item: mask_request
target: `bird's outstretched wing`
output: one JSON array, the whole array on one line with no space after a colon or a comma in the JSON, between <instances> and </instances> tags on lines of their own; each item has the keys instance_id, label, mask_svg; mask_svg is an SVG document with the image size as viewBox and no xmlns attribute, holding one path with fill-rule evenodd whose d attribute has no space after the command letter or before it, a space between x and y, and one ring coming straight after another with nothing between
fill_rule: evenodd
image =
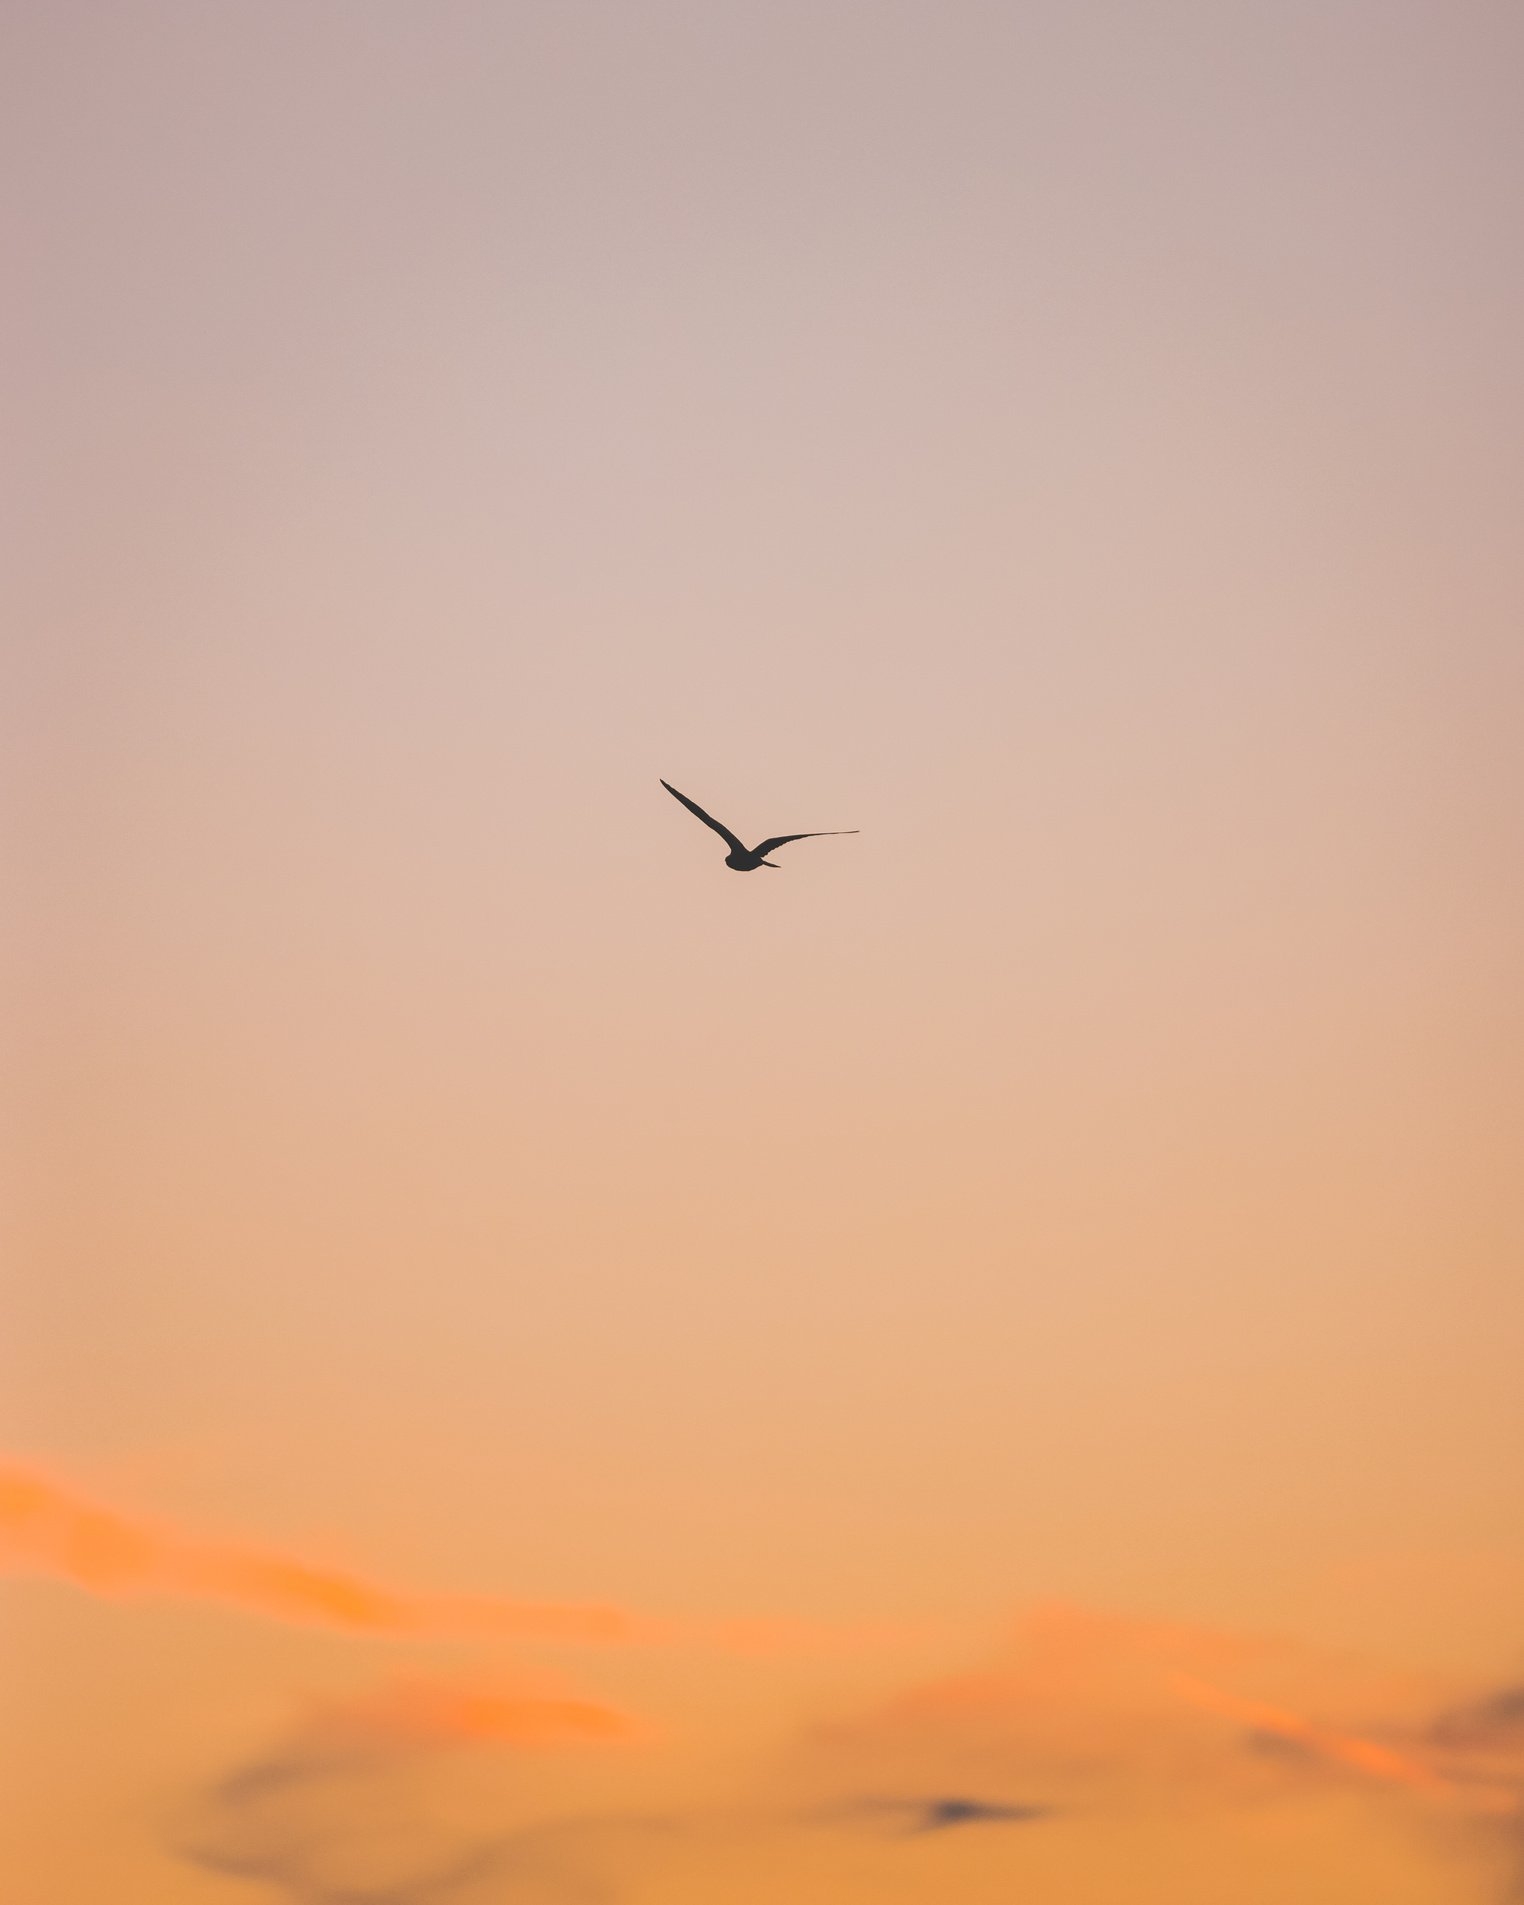
<instances>
[{"instance_id":1,"label":"bird's outstretched wing","mask_svg":"<svg viewBox=\"0 0 1524 1905\"><path fill-rule=\"evenodd\" d=\"M769 853L785 844L806 838L821 837L832 837L837 835L860 832L853 828L852 830L827 830L784 836L772 837L760 843L752 850L760 857L764 857Z\"/></svg>"},{"instance_id":2,"label":"bird's outstretched wing","mask_svg":"<svg viewBox=\"0 0 1524 1905\"><path fill-rule=\"evenodd\" d=\"M659 783L675 798L706 825L724 838L733 850L745 852L744 844L730 830L707 813L693 801L663 780Z\"/></svg>"}]
</instances>

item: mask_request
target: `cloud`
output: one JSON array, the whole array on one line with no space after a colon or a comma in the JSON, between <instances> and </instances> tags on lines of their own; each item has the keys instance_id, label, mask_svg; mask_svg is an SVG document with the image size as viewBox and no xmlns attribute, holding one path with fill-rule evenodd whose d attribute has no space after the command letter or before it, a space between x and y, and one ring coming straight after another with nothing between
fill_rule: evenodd
<instances>
[{"instance_id":1,"label":"cloud","mask_svg":"<svg viewBox=\"0 0 1524 1905\"><path fill-rule=\"evenodd\" d=\"M209 1539L114 1511L35 1471L8 1464L0 1467L0 1567L46 1575L100 1595L161 1595L212 1602L278 1621L323 1626L359 1634L412 1638L548 1640L589 1644L627 1644L673 1637L671 1628L611 1606L540 1603L488 1596L435 1595L410 1592L281 1552Z\"/></svg>"},{"instance_id":2,"label":"cloud","mask_svg":"<svg viewBox=\"0 0 1524 1905\"><path fill-rule=\"evenodd\" d=\"M976 1799L960 1795L925 1796L864 1798L833 1809L828 1816L833 1820L882 1819L895 1825L908 1837L978 1825L1008 1825L1032 1823L1053 1817L1052 1807Z\"/></svg>"},{"instance_id":3,"label":"cloud","mask_svg":"<svg viewBox=\"0 0 1524 1905\"><path fill-rule=\"evenodd\" d=\"M1433 1690L1420 1680L1266 1635L1139 1619L1059 1605L1035 1609L1013 1622L1002 1643L983 1663L906 1688L874 1709L821 1731L820 1749L906 1773L959 1782L973 1772L1035 1790L1036 1802L1126 1807L1259 1801L1303 1792L1311 1781L1338 1780L1401 1791L1434 1802L1463 1802L1466 1795L1421 1722ZM1483 1716L1470 1710L1448 1718L1449 1731L1480 1728ZM1486 1723L1495 1730L1504 1714L1489 1708Z\"/></svg>"},{"instance_id":4,"label":"cloud","mask_svg":"<svg viewBox=\"0 0 1524 1905\"><path fill-rule=\"evenodd\" d=\"M942 1789L808 1802L763 1780L694 1800L680 1764L667 1766L688 1796L660 1809L617 1802L643 1790L640 1778L608 1781L632 1748L641 1759L662 1742L625 1712L552 1683L413 1676L309 1708L285 1738L217 1779L187 1807L171 1838L176 1854L206 1870L275 1888L292 1905L596 1905L676 1874L717 1879L766 1867L784 1882L828 1851L815 1841L883 1843L882 1857L898 1859L897 1842L1033 1823L1048 1815L1045 1806ZM566 1778L546 1780L547 1755L560 1758Z\"/></svg>"},{"instance_id":5,"label":"cloud","mask_svg":"<svg viewBox=\"0 0 1524 1905\"><path fill-rule=\"evenodd\" d=\"M532 1641L595 1646L685 1645L739 1654L844 1650L895 1642L900 1636L890 1628L839 1629L798 1622L740 1619L682 1623L643 1616L609 1604L545 1603L487 1595L440 1595L407 1590L286 1553L202 1536L102 1506L70 1486L15 1463L0 1463L0 1571L31 1572L104 1596L154 1595L211 1603L275 1621L322 1627L358 1635L471 1642Z\"/></svg>"},{"instance_id":6,"label":"cloud","mask_svg":"<svg viewBox=\"0 0 1524 1905\"><path fill-rule=\"evenodd\" d=\"M1188 1675L1176 1674L1169 1681L1177 1697L1207 1713L1217 1713L1243 1724L1251 1740L1273 1739L1298 1750L1303 1763L1319 1761L1420 1792L1442 1794L1451 1790L1451 1783L1438 1771L1413 1754L1362 1736L1335 1729L1281 1706L1242 1697Z\"/></svg>"},{"instance_id":7,"label":"cloud","mask_svg":"<svg viewBox=\"0 0 1524 1905\"><path fill-rule=\"evenodd\" d=\"M480 1685L464 1680L396 1680L368 1700L343 1707L329 1720L329 1729L341 1736L358 1730L367 1740L425 1744L472 1742L528 1747L628 1742L647 1738L647 1729L627 1713L603 1703L558 1693L509 1690L493 1684Z\"/></svg>"},{"instance_id":8,"label":"cloud","mask_svg":"<svg viewBox=\"0 0 1524 1905\"><path fill-rule=\"evenodd\" d=\"M1513 1684L1459 1698L1428 1681L1274 1637L1049 1606L1020 1616L985 1657L799 1731L730 1782L703 1777L705 1797L695 1797L693 1744L677 1752L620 1710L546 1682L407 1679L307 1715L284 1743L215 1783L178 1837L185 1855L212 1869L275 1885L293 1905L550 1905L712 1891L748 1898L791 1893L859 1898L904 1883L952 1882L956 1861L973 1857L992 1880L1058 1872L1055 1860L1105 1859L1110 1828L1231 1832L1234 1814L1275 1806L1310 1828L1363 1815L1371 1835L1398 1833L1470 1895L1486 1896L1484 1871L1524 1852L1524 1698Z\"/></svg>"},{"instance_id":9,"label":"cloud","mask_svg":"<svg viewBox=\"0 0 1524 1905\"><path fill-rule=\"evenodd\" d=\"M1052 1817L1052 1808L1048 1807L976 1800L958 1796L943 1796L919 1802L916 1816L909 1829L915 1833L937 1832L978 1824L1006 1824L1027 1823Z\"/></svg>"},{"instance_id":10,"label":"cloud","mask_svg":"<svg viewBox=\"0 0 1524 1905\"><path fill-rule=\"evenodd\" d=\"M816 1731L815 1754L840 1773L891 1775L898 1783L997 1782L1034 1794L1037 1810L1102 1827L1106 1819L1172 1818L1188 1829L1247 1809L1316 1807L1327 1795L1370 1798L1370 1830L1405 1834L1416 1858L1433 1858L1462 1896L1497 1897L1498 1864L1512 1865L1505 1896L1524 1901L1524 1686L1511 1682L1458 1701L1429 1677L1393 1670L1277 1637L1056 1606L1024 1613L986 1660L903 1689L877 1706Z\"/></svg>"},{"instance_id":11,"label":"cloud","mask_svg":"<svg viewBox=\"0 0 1524 1905\"><path fill-rule=\"evenodd\" d=\"M1524 1759L1524 1686L1512 1684L1438 1714L1429 1729L1429 1738L1434 1745L1449 1751L1498 1751Z\"/></svg>"},{"instance_id":12,"label":"cloud","mask_svg":"<svg viewBox=\"0 0 1524 1905\"><path fill-rule=\"evenodd\" d=\"M635 1743L642 1735L613 1710L541 1686L480 1688L412 1679L310 1710L286 1739L220 1778L187 1809L172 1838L177 1855L207 1870L276 1888L294 1905L563 1905L618 1898L629 1885L686 1864L716 1875L747 1869L760 1859L806 1862L808 1842L824 1827L835 1837L907 1840L963 1830L1025 1825L1047 1817L1046 1807L952 1793L873 1796L811 1809L750 1796L652 1811L544 1807L543 1792L526 1777L526 1753ZM476 1806L461 1807L473 1775L478 1788Z\"/></svg>"},{"instance_id":13,"label":"cloud","mask_svg":"<svg viewBox=\"0 0 1524 1905\"><path fill-rule=\"evenodd\" d=\"M1434 1757L1453 1788L1463 1794L1469 1811L1481 1821L1481 1828L1513 1861L1508 1897L1524 1900L1524 1686L1511 1682L1443 1707L1420 1732L1417 1745Z\"/></svg>"},{"instance_id":14,"label":"cloud","mask_svg":"<svg viewBox=\"0 0 1524 1905\"><path fill-rule=\"evenodd\" d=\"M499 1818L515 1809L512 1775L525 1750L603 1747L637 1738L637 1730L614 1710L546 1689L410 1680L312 1710L282 1743L223 1777L189 1807L173 1836L178 1856L209 1870L279 1888L297 1905L495 1905L499 1899L560 1901L603 1896L602 1882L584 1868L589 1848L609 1833L606 1822L569 1817L529 1818L504 1829ZM492 1786L488 1815L460 1811L458 1752L485 1747L511 1749L496 1767L507 1778Z\"/></svg>"}]
</instances>

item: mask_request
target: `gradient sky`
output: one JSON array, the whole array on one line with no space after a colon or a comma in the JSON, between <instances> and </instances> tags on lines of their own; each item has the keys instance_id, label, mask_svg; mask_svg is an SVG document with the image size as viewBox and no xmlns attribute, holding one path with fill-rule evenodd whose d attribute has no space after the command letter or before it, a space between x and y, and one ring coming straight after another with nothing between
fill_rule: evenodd
<instances>
[{"instance_id":1,"label":"gradient sky","mask_svg":"<svg viewBox=\"0 0 1524 1905\"><path fill-rule=\"evenodd\" d=\"M1506 1889L1524 1773L1524 1391L1520 1244L1524 383L1524 15L1498 0L10 0L0 49L9 687L3 699L15 1176L0 1334L0 1856L17 1903L507 1905L524 1900L1055 1900L1067 1905L1490 1905ZM664 1624L659 1638L595 1648L509 1633L506 1603L609 1604ZM786 849L782 882L736 879L660 775L753 837L805 827L863 830ZM335 1625L332 1576L379 1584L392 1628ZM907 1829L959 1795L1053 1814ZM449 1816L425 1849L386 1836L407 1807ZM809 1624L750 1648L726 1622Z\"/></svg>"}]
</instances>

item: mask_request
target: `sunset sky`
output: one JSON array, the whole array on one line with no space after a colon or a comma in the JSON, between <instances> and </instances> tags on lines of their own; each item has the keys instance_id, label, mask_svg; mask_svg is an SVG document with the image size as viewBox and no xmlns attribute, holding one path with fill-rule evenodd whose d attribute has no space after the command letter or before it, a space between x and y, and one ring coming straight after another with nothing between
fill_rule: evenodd
<instances>
[{"instance_id":1,"label":"sunset sky","mask_svg":"<svg viewBox=\"0 0 1524 1905\"><path fill-rule=\"evenodd\" d=\"M6 572L7 1207L0 1306L0 1868L6 1905L1226 1905L1501 1905L1524 1871L1524 994L1524 641L1524 14L1513 0L9 0L0 19ZM738 878L662 777L744 834L860 828L783 850L780 881Z\"/></svg>"}]
</instances>

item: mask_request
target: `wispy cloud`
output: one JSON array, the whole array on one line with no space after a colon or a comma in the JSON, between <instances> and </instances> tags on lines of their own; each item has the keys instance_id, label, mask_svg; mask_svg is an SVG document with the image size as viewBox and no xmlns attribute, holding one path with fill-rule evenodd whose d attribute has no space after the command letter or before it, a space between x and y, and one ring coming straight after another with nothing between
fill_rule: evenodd
<instances>
[{"instance_id":1,"label":"wispy cloud","mask_svg":"<svg viewBox=\"0 0 1524 1905\"><path fill-rule=\"evenodd\" d=\"M536 1689L504 1689L487 1701L475 1690L408 1682L309 1712L284 1741L218 1780L189 1810L173 1841L178 1855L211 1871L275 1887L295 1905L576 1905L620 1897L678 1869L702 1872L718 1883L762 1858L784 1873L807 1864L820 1837L897 1858L896 1844L978 1828L1025 1827L1049 1816L1045 1807L951 1792L867 1796L810 1806L742 1791L730 1799L656 1809L535 1809L513 1780L527 1753L637 1739L612 1722L583 1726L583 1705ZM480 1771L481 1749L504 1748L497 1801L473 1819L452 1802Z\"/></svg>"},{"instance_id":2,"label":"wispy cloud","mask_svg":"<svg viewBox=\"0 0 1524 1905\"><path fill-rule=\"evenodd\" d=\"M0 1463L0 1570L46 1576L101 1596L160 1596L211 1603L266 1619L379 1637L469 1641L532 1641L593 1646L689 1646L742 1654L842 1650L899 1639L889 1627L849 1629L749 1617L682 1622L641 1615L611 1604L540 1602L494 1595L429 1593L406 1589L278 1550L213 1538L107 1507L67 1484L16 1463Z\"/></svg>"},{"instance_id":3,"label":"wispy cloud","mask_svg":"<svg viewBox=\"0 0 1524 1905\"><path fill-rule=\"evenodd\" d=\"M956 1859L966 1834L1015 1874L1028 1851L1106 1832L1107 1820L1170 1819L1181 1831L1245 1808L1301 1808L1370 1794L1370 1831L1411 1830L1414 1853L1454 1864L1462 1896L1486 1897L1484 1869L1524 1853L1524 1691L1512 1683L1463 1695L1416 1676L1325 1653L1284 1638L1050 1606L1020 1616L986 1657L797 1734L740 1783L697 1802L663 1743L622 1710L547 1681L411 1678L309 1713L284 1743L226 1776L204 1795L178 1845L195 1862L281 1888L294 1905L556 1905L642 1895L669 1874L723 1889L727 1874L761 1869L866 1896L871 1862ZM450 1795L472 1788L483 1767L509 1770L502 1803L464 1823ZM599 1756L600 1766L647 1772L582 1778L583 1754L644 1745L636 1759ZM521 1777L548 1752L572 1772L562 1785ZM665 1789L674 1803L650 1812L633 1798ZM850 1880L830 1862L854 1860Z\"/></svg>"},{"instance_id":4,"label":"wispy cloud","mask_svg":"<svg viewBox=\"0 0 1524 1905\"><path fill-rule=\"evenodd\" d=\"M577 1898L585 1887L573 1852L608 1828L576 1817L529 1820L506 1830L457 1816L439 1773L460 1750L508 1748L510 1765L525 1751L602 1748L637 1741L642 1731L616 1710L544 1686L413 1679L312 1709L284 1741L220 1779L190 1807L173 1838L178 1855L203 1868L279 1888L304 1905L435 1905L436 1901Z\"/></svg>"},{"instance_id":5,"label":"wispy cloud","mask_svg":"<svg viewBox=\"0 0 1524 1905\"><path fill-rule=\"evenodd\" d=\"M832 1809L824 1816L832 1822L880 1821L910 1837L973 1826L1030 1824L1053 1817L1052 1807L973 1798L956 1794L866 1797Z\"/></svg>"},{"instance_id":6,"label":"wispy cloud","mask_svg":"<svg viewBox=\"0 0 1524 1905\"><path fill-rule=\"evenodd\" d=\"M1300 1748L1307 1756L1379 1780L1438 1796L1454 1790L1446 1778L1415 1755L1353 1733L1341 1731L1277 1704L1242 1697L1189 1675L1174 1674L1167 1683L1181 1700L1208 1713L1219 1714L1240 1724L1250 1737L1266 1737Z\"/></svg>"},{"instance_id":7,"label":"wispy cloud","mask_svg":"<svg viewBox=\"0 0 1524 1905\"><path fill-rule=\"evenodd\" d=\"M1503 1860L1518 1850L1518 1896L1524 1899L1524 1688L1511 1683L1457 1700L1429 1677L1382 1668L1280 1638L1057 1606L1021 1616L986 1661L905 1689L875 1708L819 1732L815 1745L842 1773L890 1770L903 1782L959 1779L971 1772L1033 1794L1065 1817L1098 1820L1124 1813L1200 1818L1247 1806L1302 1805L1327 1789L1371 1795L1373 1830L1407 1824L1435 1858L1463 1848L1469 1883L1484 1885L1474 1853L1490 1845Z\"/></svg>"},{"instance_id":8,"label":"wispy cloud","mask_svg":"<svg viewBox=\"0 0 1524 1905\"><path fill-rule=\"evenodd\" d=\"M967 1765L998 1769L1011 1781L1061 1799L1108 1788L1119 1798L1222 1795L1258 1798L1321 1775L1403 1790L1418 1799L1464 1806L1476 1797L1476 1780L1456 1764L1462 1746L1477 1760L1484 1744L1495 1751L1515 1726L1524 1753L1524 1699L1514 1708L1514 1690L1431 1718L1437 1690L1422 1678L1326 1654L1283 1638L1051 1605L1020 1616L984 1663L906 1688L874 1710L822 1731L821 1749L946 1774Z\"/></svg>"},{"instance_id":9,"label":"wispy cloud","mask_svg":"<svg viewBox=\"0 0 1524 1905\"><path fill-rule=\"evenodd\" d=\"M1434 1720L1427 1735L1432 1744L1444 1750L1460 1752L1502 1753L1524 1764L1524 1685L1510 1684L1444 1710Z\"/></svg>"},{"instance_id":10,"label":"wispy cloud","mask_svg":"<svg viewBox=\"0 0 1524 1905\"><path fill-rule=\"evenodd\" d=\"M431 1594L409 1591L286 1553L202 1536L104 1506L69 1486L28 1468L0 1465L0 1568L43 1575L107 1596L152 1595L211 1602L269 1619L379 1636L451 1639L529 1639L598 1644L627 1644L673 1638L674 1628L613 1606L543 1603L492 1596Z\"/></svg>"},{"instance_id":11,"label":"wispy cloud","mask_svg":"<svg viewBox=\"0 0 1524 1905\"><path fill-rule=\"evenodd\" d=\"M416 1677L396 1679L362 1699L354 1699L316 1712L308 1733L338 1743L360 1741L373 1748L472 1742L528 1747L631 1742L650 1738L649 1729L620 1709L537 1682L532 1686L506 1684L499 1679Z\"/></svg>"}]
</instances>

